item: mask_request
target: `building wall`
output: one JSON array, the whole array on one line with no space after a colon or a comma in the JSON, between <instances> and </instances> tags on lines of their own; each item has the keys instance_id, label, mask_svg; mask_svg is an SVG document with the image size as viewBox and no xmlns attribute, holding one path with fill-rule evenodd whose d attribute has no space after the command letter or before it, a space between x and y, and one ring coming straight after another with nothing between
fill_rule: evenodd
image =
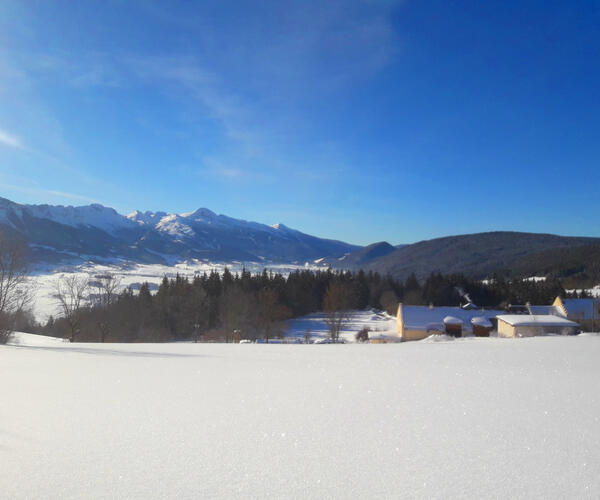
<instances>
[{"instance_id":1,"label":"building wall","mask_svg":"<svg viewBox=\"0 0 600 500\"><path fill-rule=\"evenodd\" d=\"M600 330L600 316L599 314L598 319L590 320L580 320L577 322L581 325L582 331L589 332L599 332Z\"/></svg>"},{"instance_id":2,"label":"building wall","mask_svg":"<svg viewBox=\"0 0 600 500\"><path fill-rule=\"evenodd\" d=\"M399 303L398 307L397 316L397 328L398 336L402 338L403 338L404 327L403 320L403 304Z\"/></svg>"},{"instance_id":3,"label":"building wall","mask_svg":"<svg viewBox=\"0 0 600 500\"><path fill-rule=\"evenodd\" d=\"M515 336L515 328L509 324L502 320L498 319L498 335L499 337L510 338Z\"/></svg>"},{"instance_id":4,"label":"building wall","mask_svg":"<svg viewBox=\"0 0 600 500\"><path fill-rule=\"evenodd\" d=\"M403 334L401 338L406 341L421 340L426 338L434 332L429 332L425 330L417 329L404 329Z\"/></svg>"},{"instance_id":5,"label":"building wall","mask_svg":"<svg viewBox=\"0 0 600 500\"><path fill-rule=\"evenodd\" d=\"M556 307L562 312L563 316L567 317L567 312L565 307L560 296L557 296L553 304L552 305Z\"/></svg>"},{"instance_id":6,"label":"building wall","mask_svg":"<svg viewBox=\"0 0 600 500\"><path fill-rule=\"evenodd\" d=\"M507 338L520 337L518 338L548 335L572 335L577 334L579 330L578 327L564 326L546 326L542 325L532 326L513 326L499 319L498 324L498 336Z\"/></svg>"},{"instance_id":7,"label":"building wall","mask_svg":"<svg viewBox=\"0 0 600 500\"><path fill-rule=\"evenodd\" d=\"M428 331L424 329L407 329L404 324L403 305L401 302L398 307L397 318L397 335L404 341L422 340L426 338L434 332L428 332Z\"/></svg>"}]
</instances>

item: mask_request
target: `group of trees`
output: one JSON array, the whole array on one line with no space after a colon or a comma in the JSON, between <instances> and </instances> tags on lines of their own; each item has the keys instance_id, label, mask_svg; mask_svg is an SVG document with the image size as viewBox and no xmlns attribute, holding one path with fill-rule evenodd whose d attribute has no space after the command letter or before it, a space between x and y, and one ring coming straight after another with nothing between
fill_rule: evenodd
<instances>
[{"instance_id":1,"label":"group of trees","mask_svg":"<svg viewBox=\"0 0 600 500\"><path fill-rule=\"evenodd\" d=\"M169 341L176 340L231 341L244 338L254 340L260 338L267 340L282 336L285 319L325 310L332 340L337 340L346 318L346 310L372 307L388 309L393 312L402 293L402 283L375 273L319 271L298 271L285 276L265 271L254 275L245 270L234 275L226 268L223 273L213 272L196 276L192 279L179 275L171 279L165 277L154 294L149 283L142 284L137 293L129 287L119 292L120 284L116 277L109 274L86 279L83 275L67 275L57 281L56 294L61 313L58 318L50 318L40 331L47 334L83 341Z\"/></svg>"},{"instance_id":2,"label":"group of trees","mask_svg":"<svg viewBox=\"0 0 600 500\"><path fill-rule=\"evenodd\" d=\"M510 304L524 304L528 302L532 304L544 305L551 304L557 296L565 296L565 291L558 279L537 280L528 280L518 279L508 280L501 276L495 275L484 281L470 279L461 274L445 275L432 273L424 283L420 284L414 276L410 277L405 284L405 293L408 292L403 302L410 304L432 304L436 306L449 305L455 305L469 301L481 307L503 309Z\"/></svg>"},{"instance_id":3,"label":"group of trees","mask_svg":"<svg viewBox=\"0 0 600 500\"><path fill-rule=\"evenodd\" d=\"M347 310L374 307L395 314L399 302L410 304L459 305L468 301L484 307L499 307L519 303L550 304L557 295L565 295L559 281L507 281L500 277L493 277L485 283L468 279L462 275L432 274L422 283L413 275L403 282L374 272L326 271L296 271L286 276L265 271L254 275L245 270L234 275L226 268L223 273L213 272L196 276L192 279L179 275L171 279L165 277L154 294L149 284L142 284L137 293L129 288L122 290L118 278L109 274L90 278L80 275L67 275L57 282L56 295L62 314L39 329L42 333L83 341L108 341L147 342L182 340L228 342L241 339L272 339L282 335L285 319L324 310L331 339L337 341L347 319Z\"/></svg>"},{"instance_id":4,"label":"group of trees","mask_svg":"<svg viewBox=\"0 0 600 500\"><path fill-rule=\"evenodd\" d=\"M27 284L27 257L26 246L15 240L4 238L0 236L0 344L6 343L19 321L24 319L31 297L31 289Z\"/></svg>"}]
</instances>

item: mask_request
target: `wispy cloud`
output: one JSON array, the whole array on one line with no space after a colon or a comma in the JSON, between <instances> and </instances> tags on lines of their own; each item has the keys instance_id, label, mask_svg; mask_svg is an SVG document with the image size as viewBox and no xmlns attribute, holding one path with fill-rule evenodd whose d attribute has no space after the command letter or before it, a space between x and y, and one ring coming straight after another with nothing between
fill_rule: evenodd
<instances>
[{"instance_id":1,"label":"wispy cloud","mask_svg":"<svg viewBox=\"0 0 600 500\"><path fill-rule=\"evenodd\" d=\"M238 168L219 168L221 169L214 170L212 171L219 175L226 178L231 179L238 179L242 177L243 175L243 170Z\"/></svg>"},{"instance_id":2,"label":"wispy cloud","mask_svg":"<svg viewBox=\"0 0 600 500\"><path fill-rule=\"evenodd\" d=\"M15 185L3 183L0 183L1 188L24 194L33 195L46 199L49 197L92 203L100 203L97 199L73 193L55 190L46 189L34 187L30 187L19 185Z\"/></svg>"},{"instance_id":3,"label":"wispy cloud","mask_svg":"<svg viewBox=\"0 0 600 500\"><path fill-rule=\"evenodd\" d=\"M0 128L0 144L1 144L7 147L24 150L26 148L20 138Z\"/></svg>"},{"instance_id":4,"label":"wispy cloud","mask_svg":"<svg viewBox=\"0 0 600 500\"><path fill-rule=\"evenodd\" d=\"M239 6L234 13L220 1L202 3L173 9L158 2L141 2L139 6L148 23L178 36L163 38L160 51L139 44L121 45L119 49L103 52L92 45L67 51L64 46L48 50L30 47L11 52L8 58L21 76L22 83L12 85L12 93L18 95L18 88L34 88L26 96L13 102L28 102L27 114L16 106L11 115L31 116L27 139L35 149L57 158L73 157L53 109L35 97L41 94L35 87L48 83L94 101L99 86L114 91L131 92L143 87L144 95L167 96L187 122L183 123L194 158L189 162L202 161L197 173L230 182L269 182L288 171L305 182L342 172L350 162L343 145L319 132L320 123L330 117L325 109L330 101L358 87L393 61L399 50L393 26L393 11L400 0L332 0L327 2L304 0L284 2L271 1ZM212 123L200 132L188 124L190 115L205 125L210 119ZM206 135L217 138L206 150ZM212 157L212 164L204 161L207 155Z\"/></svg>"}]
</instances>

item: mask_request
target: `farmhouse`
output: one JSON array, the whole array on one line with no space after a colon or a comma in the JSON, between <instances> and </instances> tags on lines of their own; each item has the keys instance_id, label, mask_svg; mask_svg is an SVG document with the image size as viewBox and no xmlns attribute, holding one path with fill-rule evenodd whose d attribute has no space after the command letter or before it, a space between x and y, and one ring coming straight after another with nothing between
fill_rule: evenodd
<instances>
[{"instance_id":1,"label":"farmhouse","mask_svg":"<svg viewBox=\"0 0 600 500\"><path fill-rule=\"evenodd\" d=\"M562 335L574 335L580 332L580 325L561 316L549 315L497 315L497 324L498 336L510 338L519 337L528 337L551 334Z\"/></svg>"},{"instance_id":2,"label":"farmhouse","mask_svg":"<svg viewBox=\"0 0 600 500\"><path fill-rule=\"evenodd\" d=\"M398 335L403 341L414 340L420 340L436 333L447 333L452 335L473 334L485 336L491 330L496 316L505 313L500 310L466 309L459 307L442 307L405 305L401 303L398 308L397 319Z\"/></svg>"},{"instance_id":3,"label":"farmhouse","mask_svg":"<svg viewBox=\"0 0 600 500\"><path fill-rule=\"evenodd\" d=\"M600 298L563 299L558 296L552 305L565 317L580 324L584 330L591 331L597 331L600 327Z\"/></svg>"}]
</instances>

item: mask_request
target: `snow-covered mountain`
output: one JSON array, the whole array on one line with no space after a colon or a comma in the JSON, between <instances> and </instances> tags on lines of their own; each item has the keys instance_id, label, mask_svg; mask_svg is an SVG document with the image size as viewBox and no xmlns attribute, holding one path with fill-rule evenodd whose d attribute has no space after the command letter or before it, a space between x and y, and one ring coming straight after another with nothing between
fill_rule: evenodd
<instances>
[{"instance_id":1,"label":"snow-covered mountain","mask_svg":"<svg viewBox=\"0 0 600 500\"><path fill-rule=\"evenodd\" d=\"M76 207L70 206L27 205L0 198L0 230L7 237L21 238L29 243L33 260L52 262L77 259L96 260L100 261L121 258L137 262L171 262L194 258L218 261L246 261L290 263L310 261L324 256L343 255L360 247L342 242L319 238L288 228L282 224L268 225L236 219L215 213L205 208L201 208L193 212L180 214L161 212L136 211L126 216L120 214L113 209L97 204Z\"/></svg>"}]
</instances>

